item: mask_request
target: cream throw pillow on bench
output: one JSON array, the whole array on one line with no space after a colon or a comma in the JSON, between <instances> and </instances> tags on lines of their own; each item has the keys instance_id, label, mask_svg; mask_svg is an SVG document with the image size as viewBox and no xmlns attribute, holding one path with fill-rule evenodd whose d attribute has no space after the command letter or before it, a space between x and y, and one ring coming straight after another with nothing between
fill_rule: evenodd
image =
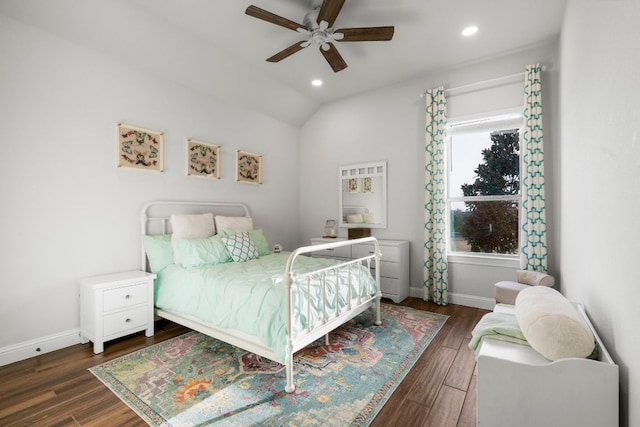
<instances>
[{"instance_id":1,"label":"cream throw pillow on bench","mask_svg":"<svg viewBox=\"0 0 640 427\"><path fill-rule=\"evenodd\" d=\"M575 307L561 294L553 288L541 286L532 286L520 292L516 298L515 307L516 318L523 334L531 346L544 357L553 361L570 357L586 358L593 352L595 345L595 339L591 330Z\"/></svg>"}]
</instances>

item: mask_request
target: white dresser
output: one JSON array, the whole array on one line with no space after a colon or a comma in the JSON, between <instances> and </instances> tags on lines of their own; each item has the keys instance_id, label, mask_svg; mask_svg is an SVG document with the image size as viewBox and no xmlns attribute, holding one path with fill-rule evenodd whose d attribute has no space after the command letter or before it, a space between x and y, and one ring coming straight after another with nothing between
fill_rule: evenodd
<instances>
[{"instance_id":1,"label":"white dresser","mask_svg":"<svg viewBox=\"0 0 640 427\"><path fill-rule=\"evenodd\" d=\"M94 344L94 353L101 353L104 349L104 342L130 334L144 330L146 336L154 336L154 314L153 310L154 296L154 284L155 274L139 271L124 272L84 278L79 280L80 294L81 342L85 343L91 340Z\"/></svg>"},{"instance_id":2,"label":"white dresser","mask_svg":"<svg viewBox=\"0 0 640 427\"><path fill-rule=\"evenodd\" d=\"M397 304L409 296L410 279L409 256L409 241L397 240L378 240L381 252L380 271L381 291L383 297L392 299ZM365 243L314 252L312 256L346 260L359 258L374 253L374 244ZM322 244L339 240L347 240L343 238L332 239L316 238L311 238L312 245Z\"/></svg>"}]
</instances>

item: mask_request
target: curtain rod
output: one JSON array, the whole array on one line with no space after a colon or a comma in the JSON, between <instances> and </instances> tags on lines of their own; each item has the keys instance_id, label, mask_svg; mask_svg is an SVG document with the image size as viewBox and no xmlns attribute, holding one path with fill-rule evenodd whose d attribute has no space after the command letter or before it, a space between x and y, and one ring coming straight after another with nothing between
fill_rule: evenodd
<instances>
[{"instance_id":1,"label":"curtain rod","mask_svg":"<svg viewBox=\"0 0 640 427\"><path fill-rule=\"evenodd\" d=\"M500 85L510 83L511 81L515 82L519 79L523 79L527 71L522 71L522 72L472 83L451 88L445 89L445 94L452 96L458 95ZM541 64L541 71L547 71L547 64ZM426 90L420 94L421 99L425 97Z\"/></svg>"},{"instance_id":2,"label":"curtain rod","mask_svg":"<svg viewBox=\"0 0 640 427\"><path fill-rule=\"evenodd\" d=\"M464 93L472 92L473 91L509 83L513 81L514 82L520 79L524 79L525 72L520 72L513 74L509 75L472 83L456 87L445 89L445 94L452 96L458 95Z\"/></svg>"}]
</instances>

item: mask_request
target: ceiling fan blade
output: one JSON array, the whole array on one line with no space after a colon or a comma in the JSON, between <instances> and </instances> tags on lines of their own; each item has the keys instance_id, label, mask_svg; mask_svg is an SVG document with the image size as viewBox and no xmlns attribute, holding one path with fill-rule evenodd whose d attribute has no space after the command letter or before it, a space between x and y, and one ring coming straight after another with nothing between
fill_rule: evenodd
<instances>
[{"instance_id":1,"label":"ceiling fan blade","mask_svg":"<svg viewBox=\"0 0 640 427\"><path fill-rule=\"evenodd\" d=\"M333 43L327 43L329 48L326 51L321 45L320 49L319 49L333 70L334 72L338 72L346 68L347 68L347 64L342 57Z\"/></svg>"},{"instance_id":2,"label":"ceiling fan blade","mask_svg":"<svg viewBox=\"0 0 640 427\"><path fill-rule=\"evenodd\" d=\"M335 33L341 33L345 36L338 41L345 42L368 41L387 41L392 39L394 32L394 26L385 26L383 27L375 27L353 28L348 28L335 30Z\"/></svg>"},{"instance_id":3,"label":"ceiling fan blade","mask_svg":"<svg viewBox=\"0 0 640 427\"><path fill-rule=\"evenodd\" d=\"M305 42L298 42L294 44L287 48L266 59L266 61L271 62L278 62L299 51L306 48L301 44Z\"/></svg>"},{"instance_id":4,"label":"ceiling fan blade","mask_svg":"<svg viewBox=\"0 0 640 427\"><path fill-rule=\"evenodd\" d=\"M245 13L250 16L272 23L295 31L299 28L304 28L304 26L288 19L272 13L252 5L251 5L246 9Z\"/></svg>"},{"instance_id":5,"label":"ceiling fan blade","mask_svg":"<svg viewBox=\"0 0 640 427\"><path fill-rule=\"evenodd\" d=\"M328 24L328 28L332 28L336 19L342 8L346 0L324 0L319 11L317 19L318 24L322 21L326 21Z\"/></svg>"}]
</instances>

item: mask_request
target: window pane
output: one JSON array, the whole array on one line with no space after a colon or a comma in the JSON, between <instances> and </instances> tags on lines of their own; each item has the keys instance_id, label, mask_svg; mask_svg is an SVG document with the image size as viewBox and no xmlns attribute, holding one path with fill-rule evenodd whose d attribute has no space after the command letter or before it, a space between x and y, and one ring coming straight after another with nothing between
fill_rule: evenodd
<instances>
[{"instance_id":1,"label":"window pane","mask_svg":"<svg viewBox=\"0 0 640 427\"><path fill-rule=\"evenodd\" d=\"M492 195L512 195L519 194L519 136L518 129L498 130L490 130L484 129L471 132L453 131L451 137L450 152L449 197Z\"/></svg>"},{"instance_id":2,"label":"window pane","mask_svg":"<svg viewBox=\"0 0 640 427\"><path fill-rule=\"evenodd\" d=\"M493 201L453 202L450 206L450 250L460 252L473 252L503 254L518 254L518 220L519 204L517 200L512 201Z\"/></svg>"},{"instance_id":3,"label":"window pane","mask_svg":"<svg viewBox=\"0 0 640 427\"><path fill-rule=\"evenodd\" d=\"M474 182L476 176L475 169L483 162L482 155L482 150L489 148L491 144L491 140L487 136L487 132L479 132L474 133L465 133L452 135L451 142L450 156L451 160L449 178L449 195L453 197L463 196L462 187L465 184L470 184Z\"/></svg>"}]
</instances>

